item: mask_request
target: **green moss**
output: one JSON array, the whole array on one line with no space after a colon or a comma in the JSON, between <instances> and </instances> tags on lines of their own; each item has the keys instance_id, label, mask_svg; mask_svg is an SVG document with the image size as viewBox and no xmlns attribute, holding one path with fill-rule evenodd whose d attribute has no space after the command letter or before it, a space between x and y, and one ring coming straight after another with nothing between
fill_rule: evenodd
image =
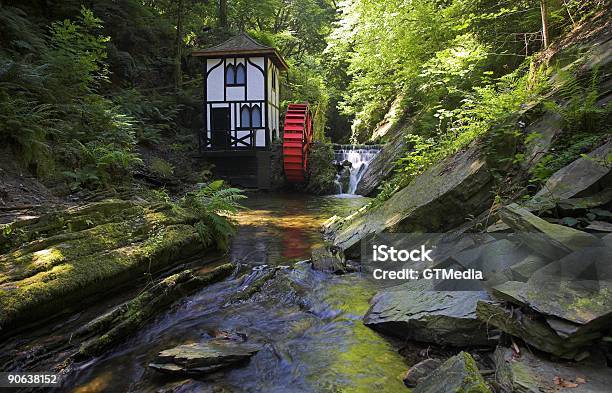
<instances>
[{"instance_id":1,"label":"green moss","mask_svg":"<svg viewBox=\"0 0 612 393\"><path fill-rule=\"evenodd\" d=\"M458 355L464 358L465 367L467 372L463 382L463 387L455 393L491 393L491 391L487 385L482 377L474 359L468 352L462 352Z\"/></svg>"},{"instance_id":2,"label":"green moss","mask_svg":"<svg viewBox=\"0 0 612 393\"><path fill-rule=\"evenodd\" d=\"M153 272L180 258L193 254L203 248L197 233L192 225L195 219L183 209L170 204L142 205L115 201L89 205L85 208L66 211L43 217L28 224L19 224L28 237L38 237L31 230L55 227L54 231L47 229L51 236L30 242L0 257L0 327L20 321L43 318L54 310L82 300L92 294L113 287L134 277L141 276L143 272ZM93 227L74 232L59 223L69 222L78 216L79 222L92 222Z\"/></svg>"},{"instance_id":3,"label":"green moss","mask_svg":"<svg viewBox=\"0 0 612 393\"><path fill-rule=\"evenodd\" d=\"M229 263L217 267L211 271L199 274L190 270L186 270L167 277L129 301L77 332L77 336L86 336L93 332L100 334L82 345L76 355L77 360L82 360L102 353L111 346L116 344L135 332L145 324L152 317L165 309L170 304L180 298L188 295L201 287L217 282L231 274L236 269L234 265Z\"/></svg>"}]
</instances>

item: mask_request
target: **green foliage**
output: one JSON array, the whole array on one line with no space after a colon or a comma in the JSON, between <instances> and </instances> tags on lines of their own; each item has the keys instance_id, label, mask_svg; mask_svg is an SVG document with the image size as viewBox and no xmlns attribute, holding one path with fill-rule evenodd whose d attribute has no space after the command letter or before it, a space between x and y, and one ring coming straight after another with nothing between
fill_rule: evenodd
<instances>
[{"instance_id":1,"label":"green foliage","mask_svg":"<svg viewBox=\"0 0 612 393\"><path fill-rule=\"evenodd\" d=\"M60 22L53 22L50 28L50 37L49 49L45 51L42 57L44 62L48 65L48 71L52 76L49 80L49 88L53 91L56 102L63 103L80 95L93 92L99 87L101 83L107 80L107 68L104 61L107 57L106 45L110 38L99 35L102 25L102 21L93 15L92 11L82 6L80 15L76 23L67 19Z\"/></svg>"},{"instance_id":2,"label":"green foliage","mask_svg":"<svg viewBox=\"0 0 612 393\"><path fill-rule=\"evenodd\" d=\"M308 192L318 195L332 194L336 192L336 179L337 171L332 163L334 159L334 152L331 143L323 140L312 145L308 158L308 182L306 188Z\"/></svg>"},{"instance_id":3,"label":"green foliage","mask_svg":"<svg viewBox=\"0 0 612 393\"><path fill-rule=\"evenodd\" d=\"M170 178L174 173L174 166L165 160L157 157L154 157L151 162L149 167L152 172L159 176L163 178Z\"/></svg>"},{"instance_id":4,"label":"green foliage","mask_svg":"<svg viewBox=\"0 0 612 393\"><path fill-rule=\"evenodd\" d=\"M546 109L560 114L562 118L564 133L573 135L581 133L590 134L603 132L609 123L611 111L610 106L603 106L596 105L600 95L598 90L599 82L599 75L597 71L593 72L589 82L584 82L574 76L571 72L560 70L557 74L557 82L560 86L558 94L559 99L566 102L560 104L551 100L545 102Z\"/></svg>"},{"instance_id":5,"label":"green foliage","mask_svg":"<svg viewBox=\"0 0 612 393\"><path fill-rule=\"evenodd\" d=\"M75 155L78 159L73 170L65 171L63 173L70 181L70 188L74 190L80 187L92 189L101 188L110 184L120 182L129 174L132 166L136 164L141 164L142 162L138 155L127 150L117 149L115 145L92 142L83 144L75 140L71 146L76 148Z\"/></svg>"},{"instance_id":6,"label":"green foliage","mask_svg":"<svg viewBox=\"0 0 612 393\"><path fill-rule=\"evenodd\" d=\"M556 76L556 82L559 87L556 95L562 103L549 100L544 103L545 109L559 114L562 119L562 131L553 141L550 152L540 159L531 172L532 177L529 182L538 184L543 183L555 172L577 159L597 146L609 135L609 127L612 110L609 105L603 106L596 105L599 98L599 72L593 72L590 78L577 78L571 72L560 70Z\"/></svg>"},{"instance_id":7,"label":"green foliage","mask_svg":"<svg viewBox=\"0 0 612 393\"><path fill-rule=\"evenodd\" d=\"M349 80L338 107L347 116L353 117L353 141L366 141L375 126L383 117L395 97L404 96L402 111L420 115L424 126L430 131L434 131L437 119L431 118L433 108L451 110L459 106L466 93L476 86L494 85L492 81L513 71L530 55L541 49L541 18L539 6L532 1L501 2L489 0L413 1L351 0L340 3L341 16L328 40L329 44L327 51L337 65L346 63ZM555 38L572 27L579 19L585 17L586 7L577 13L578 1L550 1L548 5L551 38Z\"/></svg>"},{"instance_id":8,"label":"green foliage","mask_svg":"<svg viewBox=\"0 0 612 393\"><path fill-rule=\"evenodd\" d=\"M195 214L199 220L195 226L204 244L208 246L214 244L220 249L225 250L229 246L228 241L230 236L235 233L234 226L229 215L236 214L242 207L239 202L247 197L238 189L225 186L224 181L218 180L204 185L197 191L189 193L180 201L181 205Z\"/></svg>"},{"instance_id":9,"label":"green foliage","mask_svg":"<svg viewBox=\"0 0 612 393\"><path fill-rule=\"evenodd\" d=\"M133 150L136 143L134 118L127 114L99 93L108 82L107 47L109 39L101 34L102 22L88 9L82 7L75 21L67 19L51 23L47 40L32 41L32 46L22 45L14 47L15 51L28 47L35 48L39 52L17 59L0 57L0 140L16 150L23 162L41 176L56 177L59 172L68 180L70 188L85 187L95 189L129 178L130 168L141 160ZM9 19L18 22L30 31L35 31L32 23L20 19L20 11L2 8L0 14L5 18L12 12L18 16Z\"/></svg>"},{"instance_id":10,"label":"green foliage","mask_svg":"<svg viewBox=\"0 0 612 393\"><path fill-rule=\"evenodd\" d=\"M167 190L163 188L155 189L146 188L141 190L139 194L141 196L145 199L150 202L157 203L161 202L164 203L170 203L171 201L170 195L169 195Z\"/></svg>"},{"instance_id":11,"label":"green foliage","mask_svg":"<svg viewBox=\"0 0 612 393\"><path fill-rule=\"evenodd\" d=\"M137 141L142 144L155 145L162 142L162 137L167 137L171 135L171 131L175 129L176 120L180 109L175 100L154 94L146 97L136 89L125 89L118 95L114 97L113 101L120 107L122 111L134 119L133 123L135 128L136 136Z\"/></svg>"},{"instance_id":12,"label":"green foliage","mask_svg":"<svg viewBox=\"0 0 612 393\"><path fill-rule=\"evenodd\" d=\"M288 81L281 91L282 95L281 109L286 109L288 103L295 102L309 102L311 111L313 113L314 139L320 141L325 140L325 129L330 97L326 90L325 82L321 71L322 67L319 61L312 57L307 57L302 64L293 64L288 73Z\"/></svg>"},{"instance_id":13,"label":"green foliage","mask_svg":"<svg viewBox=\"0 0 612 393\"><path fill-rule=\"evenodd\" d=\"M383 185L377 198L381 201L386 199L399 189L405 186L417 176L436 163L466 147L477 138L487 136L486 153L498 161L516 159L515 151L505 151L509 146L508 142L518 137L519 131L516 125L516 114L524 104L537 99L547 87L543 71L534 71L526 72L520 69L484 86L474 86L471 92L466 92L460 106L450 110L438 108L433 115L438 121L434 134L423 119L427 119L434 108L423 112L416 117L412 133L406 136L408 153L396 163L397 173L390 182Z\"/></svg>"}]
</instances>

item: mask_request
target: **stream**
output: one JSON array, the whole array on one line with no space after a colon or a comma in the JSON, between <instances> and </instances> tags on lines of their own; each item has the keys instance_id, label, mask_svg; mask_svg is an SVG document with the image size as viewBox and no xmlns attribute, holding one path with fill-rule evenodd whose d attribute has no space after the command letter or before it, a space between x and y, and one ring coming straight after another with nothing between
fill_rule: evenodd
<instances>
[{"instance_id":1,"label":"stream","mask_svg":"<svg viewBox=\"0 0 612 393\"><path fill-rule=\"evenodd\" d=\"M311 246L321 241L318 230L322 222L334 214L345 214L363 205L367 200L361 197L347 198L305 196L292 194L273 194L253 193L244 204L249 208L238 217L239 227L228 255L230 260L244 265L245 274L204 288L159 316L136 335L112 352L76 367L64 386L70 386L69 392L151 392L162 391L185 392L370 392L378 390L388 392L406 392L401 379L406 367L394 344L363 325L361 319L369 306L368 302L375 291L371 284L358 274L337 276L313 270L308 263L300 262L308 258ZM159 351L181 344L202 341L218 330L245 333L250 341L264 346L246 365L207 376L194 378L170 378L149 369L147 365ZM264 271L277 267L276 276L246 301L230 302L232 295L244 289Z\"/></svg>"}]
</instances>

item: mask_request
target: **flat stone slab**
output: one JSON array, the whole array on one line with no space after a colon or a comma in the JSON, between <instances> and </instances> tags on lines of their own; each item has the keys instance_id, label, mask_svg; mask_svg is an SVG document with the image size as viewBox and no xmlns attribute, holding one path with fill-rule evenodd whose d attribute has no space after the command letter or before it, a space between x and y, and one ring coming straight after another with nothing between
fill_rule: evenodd
<instances>
[{"instance_id":1,"label":"flat stone slab","mask_svg":"<svg viewBox=\"0 0 612 393\"><path fill-rule=\"evenodd\" d=\"M541 357L537 357L530 351L524 348L520 348L520 354L516 354L509 348L498 347L494 355L496 370L495 376L497 381L505 391L528 393L555 392L588 393L607 393L611 391L612 381L612 368L592 363L573 363L551 362Z\"/></svg>"},{"instance_id":2,"label":"flat stone slab","mask_svg":"<svg viewBox=\"0 0 612 393\"><path fill-rule=\"evenodd\" d=\"M462 346L487 345L491 343L487 335L487 331L483 323L477 319L476 306L478 301L488 299L487 293L483 291L418 291L402 290L400 286L390 290L386 290L378 293L372 301L372 305L364 318L364 324L380 332L405 339L433 343L440 345Z\"/></svg>"},{"instance_id":3,"label":"flat stone slab","mask_svg":"<svg viewBox=\"0 0 612 393\"><path fill-rule=\"evenodd\" d=\"M549 208L554 206L555 202L579 196L583 192L591 187L601 180L610 173L610 168L604 165L605 160L608 155L612 153L612 141L610 141L591 152L585 157L579 158L563 168L554 173L547 181L539 192L528 203L529 209L536 209Z\"/></svg>"},{"instance_id":4,"label":"flat stone slab","mask_svg":"<svg viewBox=\"0 0 612 393\"><path fill-rule=\"evenodd\" d=\"M153 369L164 373L175 374L203 374L213 372L222 368L238 364L247 360L259 351L260 347L256 345L237 342L232 340L220 339L214 339L207 342L180 345L176 347L162 351L158 354L154 362L148 365Z\"/></svg>"},{"instance_id":5,"label":"flat stone slab","mask_svg":"<svg viewBox=\"0 0 612 393\"><path fill-rule=\"evenodd\" d=\"M522 283L510 281L494 287L496 294L507 300L520 304L525 305L542 314L557 317L581 325L604 321L612 318L612 251L612 247L593 247L572 253L558 261L553 262L535 272L526 283Z\"/></svg>"},{"instance_id":6,"label":"flat stone slab","mask_svg":"<svg viewBox=\"0 0 612 393\"><path fill-rule=\"evenodd\" d=\"M547 258L556 259L564 257L574 251L580 250L586 247L602 244L599 238L591 234L578 230L557 224L553 224L533 214L528 210L516 204L511 204L501 208L499 214L501 219L515 231L518 232L518 236L534 251Z\"/></svg>"},{"instance_id":7,"label":"flat stone slab","mask_svg":"<svg viewBox=\"0 0 612 393\"><path fill-rule=\"evenodd\" d=\"M590 344L595 340L600 338L599 334L592 335L586 334L581 335L576 339L570 340L559 335L546 321L542 320L532 313L528 314L519 309L511 307L501 303L489 301L479 301L477 305L477 316L489 327L495 327L513 336L522 338L528 344L540 350L565 359L574 359L579 353L582 347Z\"/></svg>"}]
</instances>

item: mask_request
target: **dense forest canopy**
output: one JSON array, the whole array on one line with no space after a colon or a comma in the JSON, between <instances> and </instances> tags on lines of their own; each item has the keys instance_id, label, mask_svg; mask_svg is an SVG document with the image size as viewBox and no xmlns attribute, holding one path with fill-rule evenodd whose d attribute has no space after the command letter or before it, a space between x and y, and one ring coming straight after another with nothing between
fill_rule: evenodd
<instances>
[{"instance_id":1,"label":"dense forest canopy","mask_svg":"<svg viewBox=\"0 0 612 393\"><path fill-rule=\"evenodd\" d=\"M120 180L140 160L135 146L157 144L168 139L173 149L186 152L195 147L194 134L201 124L201 61L190 56L192 49L212 46L241 31L279 49L292 68L283 79L283 103L308 100L313 105L318 139L326 137L338 142L366 142L394 100L400 104L399 116L415 116L418 126L414 136L417 150L433 146L432 138L461 139L475 133L528 98L527 86L532 90L538 79L530 56L588 16L606 7L604 0L474 0L236 0L122 1L100 0L70 1L1 1L0 7L0 140L12 148L33 173L43 177L68 179L72 187L101 187ZM423 164L408 161L405 168ZM520 78L531 73L530 80Z\"/></svg>"}]
</instances>

